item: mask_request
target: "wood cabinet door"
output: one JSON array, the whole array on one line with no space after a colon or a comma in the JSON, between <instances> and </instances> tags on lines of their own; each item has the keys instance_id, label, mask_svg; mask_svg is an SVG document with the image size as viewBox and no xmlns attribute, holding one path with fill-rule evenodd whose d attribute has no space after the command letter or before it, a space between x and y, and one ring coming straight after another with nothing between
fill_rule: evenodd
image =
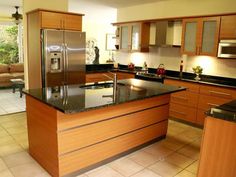
<instances>
[{"instance_id":1,"label":"wood cabinet door","mask_svg":"<svg viewBox=\"0 0 236 177\"><path fill-rule=\"evenodd\" d=\"M222 16L221 18L220 35L220 39L236 39L236 15L230 15L228 16Z\"/></svg>"},{"instance_id":2,"label":"wood cabinet door","mask_svg":"<svg viewBox=\"0 0 236 177\"><path fill-rule=\"evenodd\" d=\"M63 18L64 14L54 12L42 11L41 12L41 28L57 29L61 29L62 27L63 22Z\"/></svg>"},{"instance_id":3,"label":"wood cabinet door","mask_svg":"<svg viewBox=\"0 0 236 177\"><path fill-rule=\"evenodd\" d=\"M182 41L181 50L182 54L186 54L191 56L196 55L197 55L198 51L199 43L200 28L199 24L200 26L199 20L200 22L200 18L192 18L190 19L183 19L183 24L182 22L183 27L182 34Z\"/></svg>"},{"instance_id":4,"label":"wood cabinet door","mask_svg":"<svg viewBox=\"0 0 236 177\"><path fill-rule=\"evenodd\" d=\"M64 29L69 30L83 31L82 30L82 16L78 15L66 14L64 16L64 23L63 25Z\"/></svg>"},{"instance_id":5,"label":"wood cabinet door","mask_svg":"<svg viewBox=\"0 0 236 177\"><path fill-rule=\"evenodd\" d=\"M200 43L199 41L198 55L204 55L213 56L217 56L218 44L219 42L218 37L219 39L220 21L220 17L209 17L207 18L202 18L200 24L200 38L199 36Z\"/></svg>"}]
</instances>

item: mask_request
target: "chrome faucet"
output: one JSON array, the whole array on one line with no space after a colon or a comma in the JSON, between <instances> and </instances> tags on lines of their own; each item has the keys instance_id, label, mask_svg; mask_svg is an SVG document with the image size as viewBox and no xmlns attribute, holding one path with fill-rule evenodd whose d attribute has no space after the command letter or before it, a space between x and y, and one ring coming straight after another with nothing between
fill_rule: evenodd
<instances>
[{"instance_id":1,"label":"chrome faucet","mask_svg":"<svg viewBox=\"0 0 236 177\"><path fill-rule=\"evenodd\" d=\"M112 80L113 82L113 95L103 95L103 97L112 97L113 98L113 102L117 101L116 100L117 85L117 74L116 73L108 72L110 73L114 76L112 77L106 74L103 74L104 76Z\"/></svg>"}]
</instances>

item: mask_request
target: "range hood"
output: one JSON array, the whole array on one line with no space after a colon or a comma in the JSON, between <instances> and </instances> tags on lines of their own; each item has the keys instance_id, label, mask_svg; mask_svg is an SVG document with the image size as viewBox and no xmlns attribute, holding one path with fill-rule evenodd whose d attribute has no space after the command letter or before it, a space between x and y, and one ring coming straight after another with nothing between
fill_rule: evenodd
<instances>
[{"instance_id":1,"label":"range hood","mask_svg":"<svg viewBox=\"0 0 236 177\"><path fill-rule=\"evenodd\" d=\"M165 47L180 47L181 45L182 27L182 22L180 21L169 21L165 20L163 21L158 21L154 23L151 23L150 28L150 46Z\"/></svg>"}]
</instances>

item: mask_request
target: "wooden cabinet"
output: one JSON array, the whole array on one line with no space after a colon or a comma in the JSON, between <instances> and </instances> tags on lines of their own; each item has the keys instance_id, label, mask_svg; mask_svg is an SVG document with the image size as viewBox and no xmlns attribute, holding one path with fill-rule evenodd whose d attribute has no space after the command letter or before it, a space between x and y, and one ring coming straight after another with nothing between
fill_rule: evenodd
<instances>
[{"instance_id":1,"label":"wooden cabinet","mask_svg":"<svg viewBox=\"0 0 236 177\"><path fill-rule=\"evenodd\" d=\"M221 19L220 36L220 39L236 39L236 15L230 15L228 16L222 16Z\"/></svg>"},{"instance_id":2,"label":"wooden cabinet","mask_svg":"<svg viewBox=\"0 0 236 177\"><path fill-rule=\"evenodd\" d=\"M141 52L148 52L149 50L149 39L150 27L150 23L139 22L141 23L123 24L119 24L118 29L119 27L119 35L120 49L121 51L132 52L138 51Z\"/></svg>"},{"instance_id":3,"label":"wooden cabinet","mask_svg":"<svg viewBox=\"0 0 236 177\"><path fill-rule=\"evenodd\" d=\"M211 108L225 103L230 101L234 99L236 99L236 90L234 89L227 88L215 86L205 85L200 85L200 92L198 105L197 122L199 124L203 124L206 116L203 114Z\"/></svg>"},{"instance_id":4,"label":"wooden cabinet","mask_svg":"<svg viewBox=\"0 0 236 177\"><path fill-rule=\"evenodd\" d=\"M110 73L106 72L101 72L103 73L90 73L86 74L86 83L92 82L96 82L107 81L112 80L105 76L106 75L107 75L111 77L112 77L114 76ZM133 73L117 72L113 72L117 74L117 78L118 80L123 79L127 79L136 77L135 76L135 74Z\"/></svg>"},{"instance_id":5,"label":"wooden cabinet","mask_svg":"<svg viewBox=\"0 0 236 177\"><path fill-rule=\"evenodd\" d=\"M220 17L206 17L204 18L195 18L183 19L182 43L181 47L181 51L183 54L192 55L204 55L215 56L217 55L218 43L218 39L220 27Z\"/></svg>"},{"instance_id":6,"label":"wooden cabinet","mask_svg":"<svg viewBox=\"0 0 236 177\"><path fill-rule=\"evenodd\" d=\"M236 177L236 165L235 160L236 156L236 152L235 148L236 144L235 138L236 130L236 126L235 122L232 122L219 119L210 117L207 117L205 123L201 148L199 164L198 172L197 177Z\"/></svg>"},{"instance_id":7,"label":"wooden cabinet","mask_svg":"<svg viewBox=\"0 0 236 177\"><path fill-rule=\"evenodd\" d=\"M196 123L197 109L199 93L199 85L194 83L187 82L175 80L166 79L165 82L165 84L178 86L182 86L187 88L187 90L171 94L171 98L170 105L169 113L171 117L181 119L189 122Z\"/></svg>"},{"instance_id":8,"label":"wooden cabinet","mask_svg":"<svg viewBox=\"0 0 236 177\"><path fill-rule=\"evenodd\" d=\"M41 28L59 29L73 30L82 31L82 15L78 14L69 14L56 12L46 11L38 11L41 17Z\"/></svg>"},{"instance_id":9,"label":"wooden cabinet","mask_svg":"<svg viewBox=\"0 0 236 177\"><path fill-rule=\"evenodd\" d=\"M183 81L169 79L165 79L165 84L173 85L178 86L182 86L187 88L187 90L171 94L170 108L170 112L169 113L171 117L183 120L200 125L203 125L205 120L206 115L205 114L210 108L221 105L234 99L236 99L236 89L227 88L218 86L214 86L210 85L195 83Z\"/></svg>"},{"instance_id":10,"label":"wooden cabinet","mask_svg":"<svg viewBox=\"0 0 236 177\"><path fill-rule=\"evenodd\" d=\"M28 72L30 73L28 77L28 85L30 89L37 88L41 88L42 86L42 77L41 70L42 72L41 59L41 53L42 49L41 42L41 30L44 29L62 29L71 30L82 31L82 14L69 13L65 12L53 11L40 9L36 9L27 13L27 22L28 26L27 31L28 43L27 47L28 51L27 56L28 54ZM56 80L50 80L55 83L56 83ZM58 75L58 80L60 76L61 75Z\"/></svg>"}]
</instances>

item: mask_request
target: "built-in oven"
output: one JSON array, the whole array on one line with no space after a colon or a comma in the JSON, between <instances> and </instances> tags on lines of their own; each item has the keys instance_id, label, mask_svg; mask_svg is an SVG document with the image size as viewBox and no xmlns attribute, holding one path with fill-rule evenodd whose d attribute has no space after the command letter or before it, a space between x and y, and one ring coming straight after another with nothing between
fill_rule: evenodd
<instances>
[{"instance_id":1,"label":"built-in oven","mask_svg":"<svg viewBox=\"0 0 236 177\"><path fill-rule=\"evenodd\" d=\"M236 40L221 40L219 44L218 53L218 57L221 58L232 58L236 59Z\"/></svg>"}]
</instances>

